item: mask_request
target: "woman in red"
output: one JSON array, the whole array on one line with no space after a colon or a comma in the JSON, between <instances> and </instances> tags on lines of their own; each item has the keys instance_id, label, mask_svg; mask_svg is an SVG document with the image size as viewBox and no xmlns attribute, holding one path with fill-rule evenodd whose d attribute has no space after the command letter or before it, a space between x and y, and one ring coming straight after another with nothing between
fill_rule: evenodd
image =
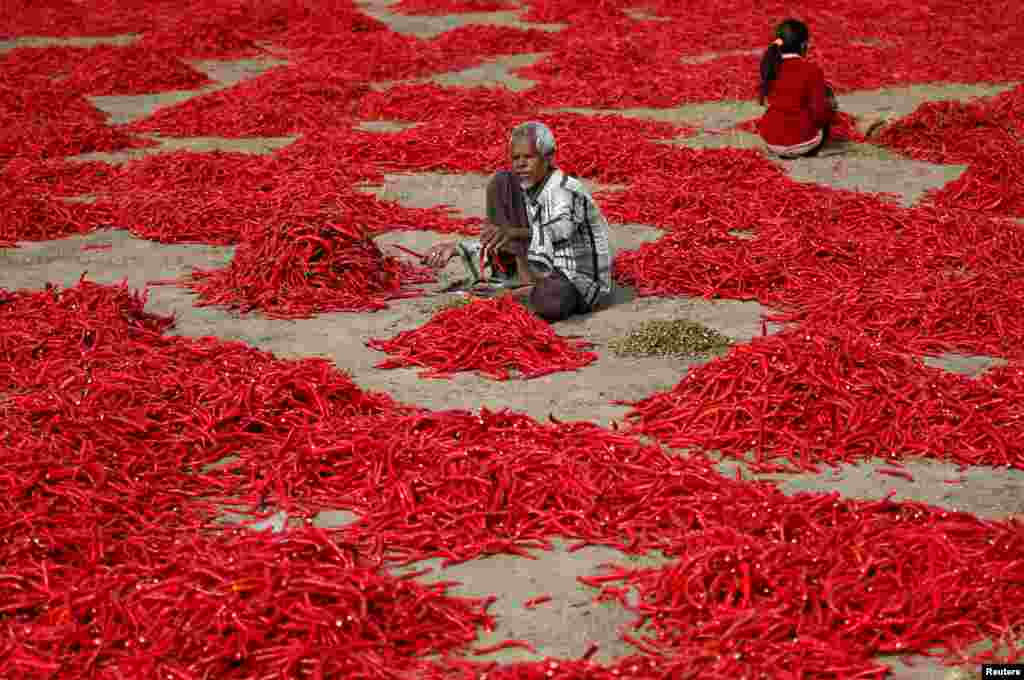
<instances>
[{"instance_id":1,"label":"woman in red","mask_svg":"<svg viewBox=\"0 0 1024 680\"><path fill-rule=\"evenodd\" d=\"M759 122L758 128L769 152L784 158L816 155L828 139L829 129L836 111L836 103L831 90L826 83L822 69L805 57L809 46L809 30L803 22L789 18L776 28L777 38L764 54L760 68L761 75L760 104L768 103L768 110Z\"/></svg>"}]
</instances>

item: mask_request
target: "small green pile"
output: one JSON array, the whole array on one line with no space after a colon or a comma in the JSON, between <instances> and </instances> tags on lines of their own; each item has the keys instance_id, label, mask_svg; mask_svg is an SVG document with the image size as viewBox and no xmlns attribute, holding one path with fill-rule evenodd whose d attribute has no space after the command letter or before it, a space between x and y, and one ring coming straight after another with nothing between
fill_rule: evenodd
<instances>
[{"instance_id":1,"label":"small green pile","mask_svg":"<svg viewBox=\"0 0 1024 680\"><path fill-rule=\"evenodd\" d=\"M466 295L459 296L455 296L445 300L435 305L429 309L429 313L434 314L443 311L460 308L474 301L474 297Z\"/></svg>"},{"instance_id":2,"label":"small green pile","mask_svg":"<svg viewBox=\"0 0 1024 680\"><path fill-rule=\"evenodd\" d=\"M692 321L680 319L678 320L648 320L625 336L611 341L608 345L613 352L621 356L692 356L724 353L732 343L730 339L717 331Z\"/></svg>"}]
</instances>

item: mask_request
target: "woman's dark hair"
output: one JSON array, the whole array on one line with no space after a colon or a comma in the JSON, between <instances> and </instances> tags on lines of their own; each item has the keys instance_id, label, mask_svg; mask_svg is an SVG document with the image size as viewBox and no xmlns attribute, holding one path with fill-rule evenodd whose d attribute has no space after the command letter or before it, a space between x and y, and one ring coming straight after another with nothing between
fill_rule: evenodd
<instances>
[{"instance_id":1,"label":"woman's dark hair","mask_svg":"<svg viewBox=\"0 0 1024 680\"><path fill-rule=\"evenodd\" d=\"M776 79L783 54L802 54L806 48L809 38L809 31L807 25L801 21L794 19L786 19L775 28L776 40L782 42L781 47L776 41L765 51L760 66L761 81L759 101L762 105L769 93L771 82Z\"/></svg>"}]
</instances>

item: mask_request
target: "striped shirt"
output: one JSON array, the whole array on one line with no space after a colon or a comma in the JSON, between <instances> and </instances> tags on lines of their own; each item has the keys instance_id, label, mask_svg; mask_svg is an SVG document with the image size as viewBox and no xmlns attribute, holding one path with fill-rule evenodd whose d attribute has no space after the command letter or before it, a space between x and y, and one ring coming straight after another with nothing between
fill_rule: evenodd
<instances>
[{"instance_id":1,"label":"striped shirt","mask_svg":"<svg viewBox=\"0 0 1024 680\"><path fill-rule=\"evenodd\" d=\"M591 308L611 290L609 231L608 224L596 203L579 180L555 168L535 197L530 191L524 195L531 232L531 238L527 255L529 262L544 269L561 271L576 287L586 308Z\"/></svg>"}]
</instances>

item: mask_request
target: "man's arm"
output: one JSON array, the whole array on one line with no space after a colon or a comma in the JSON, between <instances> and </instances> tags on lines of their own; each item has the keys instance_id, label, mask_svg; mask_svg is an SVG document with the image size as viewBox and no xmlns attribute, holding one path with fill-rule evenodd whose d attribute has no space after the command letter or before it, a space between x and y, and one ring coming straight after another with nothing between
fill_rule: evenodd
<instances>
[{"instance_id":1,"label":"man's arm","mask_svg":"<svg viewBox=\"0 0 1024 680\"><path fill-rule=\"evenodd\" d=\"M523 240L530 240L531 236L531 231L529 227L511 227L499 226L488 223L486 223L481 231L481 242L484 247L496 251L512 241Z\"/></svg>"},{"instance_id":2,"label":"man's arm","mask_svg":"<svg viewBox=\"0 0 1024 680\"><path fill-rule=\"evenodd\" d=\"M530 227L504 227L502 229L507 236L512 240L529 240L532 236Z\"/></svg>"}]
</instances>

